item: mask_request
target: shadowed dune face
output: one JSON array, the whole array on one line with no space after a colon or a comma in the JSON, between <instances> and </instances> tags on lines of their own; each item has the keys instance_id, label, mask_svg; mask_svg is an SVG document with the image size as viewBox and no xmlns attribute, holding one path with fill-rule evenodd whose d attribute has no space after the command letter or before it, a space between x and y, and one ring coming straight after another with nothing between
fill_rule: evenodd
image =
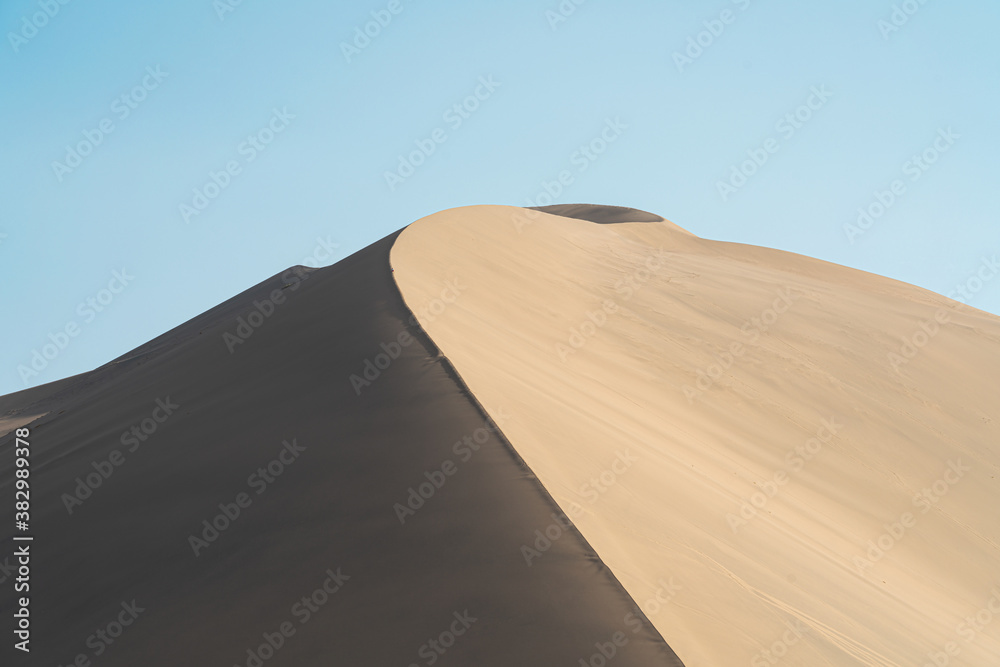
<instances>
[{"instance_id":1,"label":"shadowed dune face","mask_svg":"<svg viewBox=\"0 0 1000 667\"><path fill-rule=\"evenodd\" d=\"M504 433L635 600L654 600L664 580L672 589L645 611L686 665L852 665L995 664L1000 651L1000 426L996 379L1000 373L1000 319L916 287L790 253L700 239L668 223L591 224L634 217L583 206L551 207L558 215L497 205L449 210L418 221L402 232L390 254L399 288L427 331L484 405L503 405L512 418ZM444 304L439 291L446 280L462 286L461 295Z\"/></svg>"},{"instance_id":2,"label":"shadowed dune face","mask_svg":"<svg viewBox=\"0 0 1000 667\"><path fill-rule=\"evenodd\" d=\"M541 212L564 217L579 219L601 224L609 224L625 222L664 222L663 218L654 214L627 207L600 205L578 204L559 204L547 206L533 207L533 209Z\"/></svg>"},{"instance_id":3,"label":"shadowed dune face","mask_svg":"<svg viewBox=\"0 0 1000 667\"><path fill-rule=\"evenodd\" d=\"M492 425L430 340L414 325L389 273L388 254L394 235L325 270L278 275L99 370L49 388L5 397L2 406L24 415L43 403L46 415L32 423L32 664L71 664L82 653L97 665L442 665L577 665L602 652L614 654L614 665L675 667L681 664L585 541L558 513L558 508ZM0 485L9 492L13 482L13 434L0 438ZM96 632L127 620L125 630L106 643ZM545 554L527 566L524 545ZM505 429L504 405L494 405L490 412ZM12 614L13 601L4 594L1 611Z\"/></svg>"}]
</instances>

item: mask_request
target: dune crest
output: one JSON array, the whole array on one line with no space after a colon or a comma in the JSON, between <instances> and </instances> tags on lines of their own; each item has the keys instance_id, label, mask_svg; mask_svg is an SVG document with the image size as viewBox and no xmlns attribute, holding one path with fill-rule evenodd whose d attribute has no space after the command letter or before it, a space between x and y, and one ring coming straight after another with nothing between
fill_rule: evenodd
<instances>
[{"instance_id":1,"label":"dune crest","mask_svg":"<svg viewBox=\"0 0 1000 667\"><path fill-rule=\"evenodd\" d=\"M995 664L1000 650L1000 417L996 403L1000 370L1000 319L911 285L791 253L701 239L656 216L623 209L570 205L533 210L491 205L451 209L417 221L401 233L391 251L395 281L422 325L483 405L503 405L515 418L503 429L513 446L686 665L852 665ZM463 285L460 295L446 302L438 297L448 281ZM528 544L534 527L522 530Z\"/></svg>"},{"instance_id":2,"label":"dune crest","mask_svg":"<svg viewBox=\"0 0 1000 667\"><path fill-rule=\"evenodd\" d=\"M31 563L32 664L295 666L361 665L528 666L599 664L612 657L617 667L681 667L674 653L503 438L504 405L493 406L490 420L403 303L390 272L389 254L396 233L331 266L314 271L294 268L274 276L99 369L0 398L2 419L30 422L33 556ZM0 484L13 498L15 434L0 435ZM544 533L529 540L544 556L526 566L523 539L537 525ZM13 619L13 598L5 594L0 608Z\"/></svg>"}]
</instances>

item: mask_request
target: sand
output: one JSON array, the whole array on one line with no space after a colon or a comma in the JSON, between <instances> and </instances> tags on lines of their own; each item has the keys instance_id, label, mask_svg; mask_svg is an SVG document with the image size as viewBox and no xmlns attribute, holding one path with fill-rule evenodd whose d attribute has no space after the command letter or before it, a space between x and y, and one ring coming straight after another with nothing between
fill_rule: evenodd
<instances>
[{"instance_id":1,"label":"sand","mask_svg":"<svg viewBox=\"0 0 1000 667\"><path fill-rule=\"evenodd\" d=\"M483 406L502 405L511 418L503 428L511 444L688 667L723 665L995 665L1000 655L1000 385L1000 318L905 283L781 251L700 239L656 215L619 208L578 205L533 211L503 206L464 207L429 216L404 229L390 255L404 300ZM448 281L463 288L451 304L441 297ZM521 539L529 540L535 525L521 526Z\"/></svg>"},{"instance_id":2,"label":"sand","mask_svg":"<svg viewBox=\"0 0 1000 667\"><path fill-rule=\"evenodd\" d=\"M0 397L0 486L9 498L14 477L12 428L27 425L32 445L32 653L27 663L5 643L3 664L194 665L536 665L540 666L995 665L1000 651L1000 457L997 407L1000 319L910 285L789 253L699 238L657 215L621 207L576 204L531 210L499 206L465 207L430 216L326 269L292 267L93 372ZM10 558L0 563L0 585L10 586ZM8 620L15 604L5 592L0 611Z\"/></svg>"},{"instance_id":3,"label":"sand","mask_svg":"<svg viewBox=\"0 0 1000 667\"><path fill-rule=\"evenodd\" d=\"M28 421L32 451L32 652L27 661L4 640L3 664L62 665L138 665L442 665L581 665L613 655L613 665L680 666L668 645L527 468L404 306L387 262L395 234L324 270L295 269L275 276L92 373L0 398L0 412L10 423ZM12 497L13 436L0 437L0 488ZM528 568L522 548L525 539L546 549ZM6 580L0 602L6 629L14 606ZM549 545L530 533L537 526L555 536ZM504 404L489 409L505 429ZM4 502L4 526L12 526L11 503ZM96 488L73 493L91 477Z\"/></svg>"}]
</instances>

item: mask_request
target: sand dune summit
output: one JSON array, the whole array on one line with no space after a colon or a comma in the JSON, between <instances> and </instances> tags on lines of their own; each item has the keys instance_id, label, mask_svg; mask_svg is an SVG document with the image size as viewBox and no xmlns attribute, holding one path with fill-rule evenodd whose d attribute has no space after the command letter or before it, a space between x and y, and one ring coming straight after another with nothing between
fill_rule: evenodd
<instances>
[{"instance_id":1,"label":"sand dune summit","mask_svg":"<svg viewBox=\"0 0 1000 667\"><path fill-rule=\"evenodd\" d=\"M580 204L529 209L499 206L465 207L429 216L326 269L290 268L93 372L0 398L0 486L12 496L14 427L30 430L32 501L32 664L161 665L635 666L1000 665L1000 459L996 379L1000 370L1000 319L910 285L789 253L701 239L659 216L629 208ZM5 591L0 610L9 620L16 603Z\"/></svg>"}]
</instances>

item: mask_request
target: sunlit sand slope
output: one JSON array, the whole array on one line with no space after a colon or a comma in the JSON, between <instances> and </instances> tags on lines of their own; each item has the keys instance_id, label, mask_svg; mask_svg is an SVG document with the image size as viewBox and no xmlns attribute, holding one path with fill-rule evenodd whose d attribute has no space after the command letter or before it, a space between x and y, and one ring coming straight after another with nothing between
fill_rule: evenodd
<instances>
[{"instance_id":1,"label":"sunlit sand slope","mask_svg":"<svg viewBox=\"0 0 1000 667\"><path fill-rule=\"evenodd\" d=\"M520 455L689 667L728 665L998 665L1000 657L1000 319L911 285L786 252L705 240L647 213L580 205L536 211L498 206L458 208L424 218L403 231L391 251L396 281L423 326L484 406L502 405L512 418L503 429ZM553 557L545 523L520 528L524 566L531 570Z\"/></svg>"}]
</instances>

